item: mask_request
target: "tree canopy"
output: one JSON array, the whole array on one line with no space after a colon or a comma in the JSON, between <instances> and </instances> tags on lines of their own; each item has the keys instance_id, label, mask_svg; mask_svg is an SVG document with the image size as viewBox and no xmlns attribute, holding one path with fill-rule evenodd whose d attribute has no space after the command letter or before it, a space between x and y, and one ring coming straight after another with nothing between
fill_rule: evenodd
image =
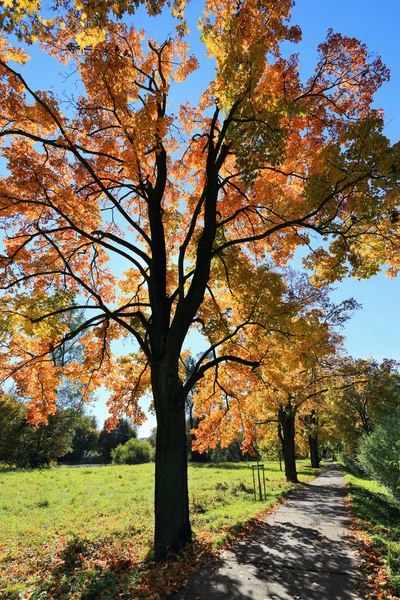
<instances>
[{"instance_id":1,"label":"tree canopy","mask_svg":"<svg viewBox=\"0 0 400 600\"><path fill-rule=\"evenodd\" d=\"M330 31L319 47L316 68L305 83L300 76L298 55L283 56L280 44L298 42L302 33L290 23L291 0L206 1L200 24L202 41L216 66L214 79L206 86L197 104L183 101L175 114L169 104L181 83L199 67L182 30L158 44L143 31L121 21L103 19L101 34L85 52L76 42L82 14L70 10L59 15L57 28L40 35L47 50L61 62L73 61L83 91L66 106L52 91L40 91L14 67L27 59L24 51L13 47L2 33L0 40L0 137L8 174L0 180L1 227L4 250L0 258L1 376L15 379L19 395L30 398L28 418L43 423L55 409L56 391L61 381L82 382L85 396L104 383L111 393L109 403L115 423L126 413L139 425L144 419L138 400L151 388L157 419L156 484L156 558L190 540L186 472L185 397L199 379L231 362L239 369L256 369L266 361L264 333L278 327L279 313L284 314L286 284L274 267L284 265L298 246L313 247L305 263L315 271L314 283L330 282L348 275L367 277L377 272L386 261L393 276L398 271L398 210L399 144L391 146L383 131L383 113L372 105L375 92L390 76L380 58L370 55L363 43ZM192 327L197 327L210 344L185 382L182 347ZM50 357L54 350L76 339L84 346L84 360L56 366ZM132 342L131 353L114 358L111 343L123 338ZM66 326L64 315L83 310L86 318L72 330ZM113 270L113 259L126 268L123 277ZM257 341L244 347L243 336ZM5 2L5 10L19 10Z\"/></svg>"}]
</instances>

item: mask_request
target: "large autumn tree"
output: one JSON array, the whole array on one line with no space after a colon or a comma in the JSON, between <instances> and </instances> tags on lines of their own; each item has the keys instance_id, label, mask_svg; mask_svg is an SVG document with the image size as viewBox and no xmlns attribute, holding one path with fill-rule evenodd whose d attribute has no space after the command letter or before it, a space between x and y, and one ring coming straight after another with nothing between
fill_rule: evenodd
<instances>
[{"instance_id":1,"label":"large autumn tree","mask_svg":"<svg viewBox=\"0 0 400 600\"><path fill-rule=\"evenodd\" d=\"M46 48L61 61L72 60L81 81L82 95L64 104L51 91L40 91L17 71L15 63L24 61L24 53L1 39L0 80L0 133L8 174L0 180L0 206L4 249L1 258L1 376L15 378L21 396L30 398L29 417L39 423L52 413L60 380L82 381L88 393L104 382L112 391L109 403L116 420L126 411L139 424L143 418L137 401L151 387L157 419L155 506L155 557L185 545L191 538L188 504L185 427L185 395L206 372L230 361L243 368L255 368L263 357L241 345L242 328L263 326L262 290L281 303L280 283L266 269L258 280L259 266L268 256L278 264L285 263L299 245L309 246L313 237L320 236L322 245L310 254L309 261L320 279L334 280L348 274L369 277L387 260L394 274L398 267L398 190L399 146L391 147L383 132L382 113L372 107L374 93L389 75L379 58L371 57L363 44L330 31L319 49L317 66L305 84L300 77L297 56L283 57L279 45L300 40L300 29L290 25L291 0L207 0L200 25L202 41L215 65L215 76L195 105L184 101L175 115L168 104L179 92L179 85L199 66L185 39L185 29L159 44L135 28L109 20L98 43L81 52L74 38L83 22L79 14L74 28L74 10L57 17L56 36L48 26ZM186 383L179 368L182 347L192 325L198 327L212 343ZM50 357L56 347L72 343L76 337L85 349L85 361L56 367ZM110 342L122 337L132 342L132 353L115 360ZM67 331L62 314L85 310L86 318L77 329ZM245 307L238 322L239 310L230 310L229 301Z\"/></svg>"}]
</instances>

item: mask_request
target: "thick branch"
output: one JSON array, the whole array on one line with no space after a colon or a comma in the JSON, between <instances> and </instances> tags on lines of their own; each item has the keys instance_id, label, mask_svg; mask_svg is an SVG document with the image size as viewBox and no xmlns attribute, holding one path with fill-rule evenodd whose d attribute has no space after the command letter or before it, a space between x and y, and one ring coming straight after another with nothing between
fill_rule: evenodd
<instances>
[{"instance_id":1,"label":"thick branch","mask_svg":"<svg viewBox=\"0 0 400 600\"><path fill-rule=\"evenodd\" d=\"M207 363L198 369L198 371L191 376L185 384L184 388L185 394L189 393L197 381L203 377L205 372L210 369L215 367L222 362L233 362L248 366L253 369L257 368L261 364L257 361L254 361L232 355L223 355L212 360Z\"/></svg>"}]
</instances>

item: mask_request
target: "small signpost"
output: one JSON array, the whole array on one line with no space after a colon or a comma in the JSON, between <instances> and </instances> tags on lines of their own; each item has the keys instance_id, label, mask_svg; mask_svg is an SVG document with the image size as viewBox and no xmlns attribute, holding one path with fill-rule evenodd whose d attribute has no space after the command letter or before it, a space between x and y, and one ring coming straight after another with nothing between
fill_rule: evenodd
<instances>
[{"instance_id":1,"label":"small signpost","mask_svg":"<svg viewBox=\"0 0 400 600\"><path fill-rule=\"evenodd\" d=\"M256 501L258 496L259 501L266 500L266 491L265 478L264 465L259 463L252 466L253 481L254 493L254 497Z\"/></svg>"}]
</instances>

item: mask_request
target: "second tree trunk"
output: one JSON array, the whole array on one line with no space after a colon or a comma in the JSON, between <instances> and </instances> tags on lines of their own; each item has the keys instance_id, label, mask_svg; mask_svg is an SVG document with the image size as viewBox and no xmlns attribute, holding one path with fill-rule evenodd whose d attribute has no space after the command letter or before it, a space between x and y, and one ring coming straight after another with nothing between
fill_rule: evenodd
<instances>
[{"instance_id":1,"label":"second tree trunk","mask_svg":"<svg viewBox=\"0 0 400 600\"><path fill-rule=\"evenodd\" d=\"M298 483L295 452L295 411L289 401L287 405L284 406L280 406L278 413L278 434L281 442L286 478L288 482Z\"/></svg>"}]
</instances>

